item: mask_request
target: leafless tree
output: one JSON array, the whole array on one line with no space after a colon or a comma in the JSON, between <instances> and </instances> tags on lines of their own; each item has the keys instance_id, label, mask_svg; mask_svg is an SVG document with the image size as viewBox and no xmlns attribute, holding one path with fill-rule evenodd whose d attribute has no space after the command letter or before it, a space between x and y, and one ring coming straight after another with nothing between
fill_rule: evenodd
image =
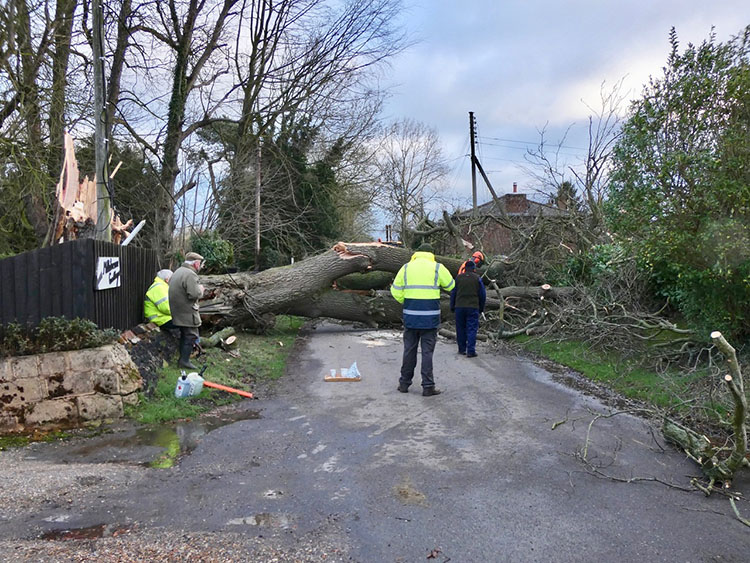
<instances>
[{"instance_id":1,"label":"leafless tree","mask_svg":"<svg viewBox=\"0 0 750 563\"><path fill-rule=\"evenodd\" d=\"M355 139L361 143L379 108L382 92L372 85L372 80L384 63L405 46L404 39L393 25L400 6L399 0L352 0L338 4L322 0L284 0L277 2L262 0L246 6L237 36L234 59L242 103L234 137L235 149L231 163L231 185L234 190L254 192L254 200L248 202L247 210L253 214L256 261L260 250L260 235L268 226L269 214L260 212L263 207L261 192L270 184L262 179L262 139L273 129L278 130L294 121L318 132L318 139L340 143L346 154ZM294 217L284 217L284 221L293 221Z\"/></svg>"},{"instance_id":2,"label":"leafless tree","mask_svg":"<svg viewBox=\"0 0 750 563\"><path fill-rule=\"evenodd\" d=\"M7 179L10 192L9 202L24 204L11 217L23 216L31 225L38 244L43 240L47 232L48 208L53 192L52 178L59 173L57 149L61 146L65 115L65 100L69 77L68 63L74 34L73 21L77 6L77 0L39 0L35 2L27 0L11 0L0 4L0 139L3 145L3 163L5 171L11 174Z\"/></svg>"},{"instance_id":3,"label":"leafless tree","mask_svg":"<svg viewBox=\"0 0 750 563\"><path fill-rule=\"evenodd\" d=\"M443 188L448 169L444 161L437 132L424 124L410 119L404 119L393 124L385 131L378 152L377 161L379 198L377 204L394 219L403 240L411 228L415 228L425 215L425 209Z\"/></svg>"},{"instance_id":4,"label":"leafless tree","mask_svg":"<svg viewBox=\"0 0 750 563\"><path fill-rule=\"evenodd\" d=\"M183 142L198 130L211 122L222 97L217 100L210 86L228 71L226 63L222 65L219 56L224 45L224 35L229 22L238 14L234 9L240 0L171 0L150 5L140 5L135 9L142 13L140 23L131 31L138 34L136 41L141 47L137 54L145 59L140 69L142 78L151 76L152 89L132 89L122 92L120 99L122 122L128 131L159 163L160 186L156 187L152 196L156 210L154 247L165 253L170 249L174 227L174 205L179 197L194 187L195 183L190 181L177 188L177 180L180 174L179 164ZM149 122L158 127L145 132L139 127ZM170 83L165 95L164 80Z\"/></svg>"},{"instance_id":5,"label":"leafless tree","mask_svg":"<svg viewBox=\"0 0 750 563\"><path fill-rule=\"evenodd\" d=\"M241 190L258 188L257 151L262 138L290 123L302 123L317 134L309 148L311 160L323 158L335 144L341 154L335 167L345 184L362 187L353 170L361 171L361 149L374 127L383 94L376 81L383 64L406 44L394 26L400 5L399 0L255 0L168 0L164 2L109 1L105 4L107 91L107 138L130 147L138 144L160 180L144 197L155 209L153 246L166 253L171 243L175 212L188 206L204 219L216 211L193 197L187 205L179 199L198 185L216 201L221 184ZM92 134L90 5L86 0L10 0L0 6L0 137L7 176L17 179L8 200L25 203L25 221L32 224L40 241L46 233L51 195L59 168L59 138L65 129L80 139ZM197 134L211 126L224 147L214 151ZM367 198L362 194L345 202L354 218ZM258 217L261 206L250 200L245 211Z\"/></svg>"},{"instance_id":6,"label":"leafless tree","mask_svg":"<svg viewBox=\"0 0 750 563\"><path fill-rule=\"evenodd\" d=\"M620 132L622 106L625 96L622 91L623 81L619 80L613 87L609 88L603 83L600 90L600 104L597 109L587 105L591 113L588 118L588 142L586 156L578 167L565 165L561 156L570 127L559 142L550 146L545 139L545 129L540 130L540 144L534 149L527 152L527 160L530 164L527 171L541 187L545 194L555 201L560 194L569 194L568 185L572 183L583 200L582 211L587 218L588 229L593 233L599 233L603 225L603 212L602 208L610 167L612 152Z\"/></svg>"}]
</instances>

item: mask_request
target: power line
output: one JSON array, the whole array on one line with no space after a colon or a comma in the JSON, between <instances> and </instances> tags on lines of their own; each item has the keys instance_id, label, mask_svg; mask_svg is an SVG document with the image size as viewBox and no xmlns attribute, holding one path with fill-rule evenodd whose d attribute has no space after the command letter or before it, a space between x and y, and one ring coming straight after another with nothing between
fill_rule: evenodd
<instances>
[{"instance_id":1,"label":"power line","mask_svg":"<svg viewBox=\"0 0 750 563\"><path fill-rule=\"evenodd\" d=\"M523 147L508 145L497 143L490 143L482 142L479 146L490 146L515 150L530 151L529 147ZM574 153L561 151L557 150L557 147L554 147L556 154L575 157L581 156L580 153Z\"/></svg>"},{"instance_id":2,"label":"power line","mask_svg":"<svg viewBox=\"0 0 750 563\"><path fill-rule=\"evenodd\" d=\"M511 159L499 157L486 157L485 160L500 161L504 161L519 164L529 164L527 160L521 159Z\"/></svg>"},{"instance_id":3,"label":"power line","mask_svg":"<svg viewBox=\"0 0 750 563\"><path fill-rule=\"evenodd\" d=\"M504 142L517 143L526 145L539 146L541 142L537 141L534 142L512 139L492 137L481 137L484 139L497 141ZM588 150L587 148L571 146L567 145L561 145L550 143L544 143L552 146L562 148L568 148L568 149L584 151Z\"/></svg>"}]
</instances>

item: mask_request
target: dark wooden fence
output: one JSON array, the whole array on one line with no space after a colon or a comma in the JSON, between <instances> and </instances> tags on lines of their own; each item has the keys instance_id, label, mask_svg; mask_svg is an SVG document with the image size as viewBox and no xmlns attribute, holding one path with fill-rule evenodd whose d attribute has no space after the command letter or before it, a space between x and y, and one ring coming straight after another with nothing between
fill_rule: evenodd
<instances>
[{"instance_id":1,"label":"dark wooden fence","mask_svg":"<svg viewBox=\"0 0 750 563\"><path fill-rule=\"evenodd\" d=\"M143 321L143 298L156 273L160 269L159 260L155 251L87 239L81 239L37 250L0 260L0 323L5 324L12 322L36 325L45 317L60 316L72 319L78 317L92 320L101 328L128 329ZM119 287L97 290L97 266L100 258L119 258ZM112 278L116 278L116 272L111 271Z\"/></svg>"}]
</instances>

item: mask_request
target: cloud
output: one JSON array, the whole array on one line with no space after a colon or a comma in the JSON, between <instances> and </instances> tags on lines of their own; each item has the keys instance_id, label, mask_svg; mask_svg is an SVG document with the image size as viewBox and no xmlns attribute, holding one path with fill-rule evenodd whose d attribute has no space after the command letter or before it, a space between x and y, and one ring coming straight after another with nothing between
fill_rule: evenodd
<instances>
[{"instance_id":1,"label":"cloud","mask_svg":"<svg viewBox=\"0 0 750 563\"><path fill-rule=\"evenodd\" d=\"M750 22L750 4L745 0L727 0L711 3L700 0L633 0L629 3L613 2L526 0L474 0L457 5L454 0L422 0L411 3L403 22L419 41L395 60L390 78L394 89L385 111L389 119L409 117L423 122L439 131L447 161L453 168L452 182L456 193L470 199L471 191L468 153L468 111L475 112L482 141L479 147L485 168L499 192L510 191L513 181L530 186L521 169L525 148L533 145L493 141L487 138L537 142L540 128L547 126L547 140L560 140L571 124L566 145L585 148L587 118L593 108L599 108L602 83L608 88L624 78L623 89L630 99L639 97L650 75L660 75L668 57L670 27L676 27L681 47L707 39L714 25L719 42L727 40ZM577 158L573 149L566 149L571 162Z\"/></svg>"}]
</instances>

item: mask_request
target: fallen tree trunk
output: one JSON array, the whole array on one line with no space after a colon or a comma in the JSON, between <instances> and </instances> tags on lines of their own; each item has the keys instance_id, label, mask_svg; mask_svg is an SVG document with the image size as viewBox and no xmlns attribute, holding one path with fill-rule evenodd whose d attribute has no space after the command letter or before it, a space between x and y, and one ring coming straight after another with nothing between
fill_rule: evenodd
<instances>
[{"instance_id":1,"label":"fallen tree trunk","mask_svg":"<svg viewBox=\"0 0 750 563\"><path fill-rule=\"evenodd\" d=\"M389 287L394 278L393 272L377 271L366 273L352 273L340 278L335 281L336 287L341 290L383 290Z\"/></svg>"},{"instance_id":2,"label":"fallen tree trunk","mask_svg":"<svg viewBox=\"0 0 750 563\"><path fill-rule=\"evenodd\" d=\"M363 323L371 327L401 323L402 313L401 304L395 301L388 291L340 291L328 289L318 292L314 296L298 300L279 312L311 318L327 317L336 319Z\"/></svg>"},{"instance_id":3,"label":"fallen tree trunk","mask_svg":"<svg viewBox=\"0 0 750 563\"><path fill-rule=\"evenodd\" d=\"M322 289L330 288L335 280L352 273L374 271L397 272L403 264L409 261L414 251L379 243L337 243L331 250L298 262L290 266L273 268L260 273L243 272L221 275L201 276L201 282L206 289L201 305L201 314L208 322L222 326L256 326L263 323L263 314L290 311L291 305L312 297ZM462 261L457 259L437 257L451 272L456 272ZM332 318L341 318L331 313Z\"/></svg>"},{"instance_id":4,"label":"fallen tree trunk","mask_svg":"<svg viewBox=\"0 0 750 563\"><path fill-rule=\"evenodd\" d=\"M291 314L313 318L326 317L365 323L370 326L401 323L401 305L394 300L388 291L333 291L334 281L354 273L364 274L370 272L396 273L411 258L413 250L377 243L339 243L330 250L289 266L273 268L260 273L242 272L232 274L201 276L201 282L206 289L200 304L201 317L207 325L243 327L261 327L269 325L272 314ZM573 293L571 288L509 287L500 289L498 299L488 298L486 308L490 310L502 309L504 299L512 297L537 299L543 296L563 297ZM436 256L437 260L444 265L455 275L462 262L458 259ZM446 293L441 308L444 320L452 319Z\"/></svg>"}]
</instances>

